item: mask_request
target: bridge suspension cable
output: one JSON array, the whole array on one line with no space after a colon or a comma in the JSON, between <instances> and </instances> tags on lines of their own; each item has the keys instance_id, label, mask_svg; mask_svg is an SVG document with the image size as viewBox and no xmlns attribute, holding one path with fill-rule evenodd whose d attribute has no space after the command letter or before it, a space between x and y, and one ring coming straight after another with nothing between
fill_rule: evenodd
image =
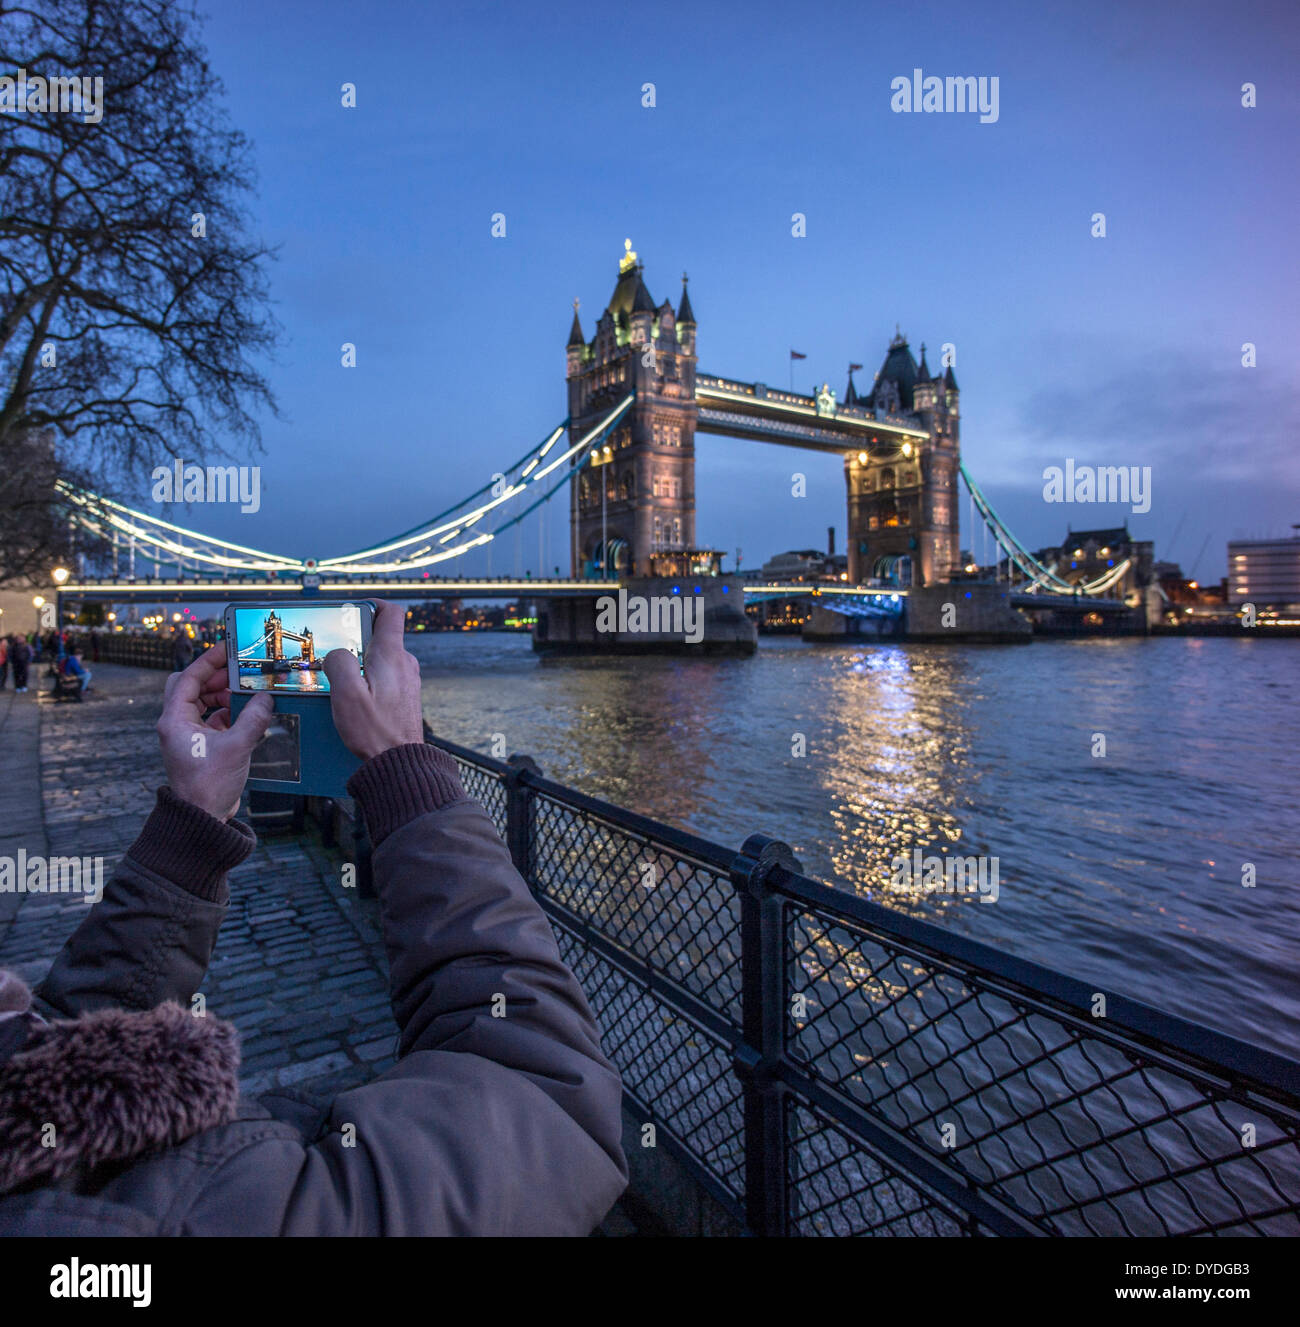
<instances>
[{"instance_id":1,"label":"bridge suspension cable","mask_svg":"<svg viewBox=\"0 0 1300 1327\"><path fill-rule=\"evenodd\" d=\"M1053 595L1101 595L1120 581L1131 565L1131 560L1125 560L1093 581L1071 583L1059 575L1054 566L1048 566L1029 552L996 513L963 463L958 467L972 501L982 520L986 530L993 535L996 544L1005 553L1009 563L1018 568L1028 580L1023 592L1034 593L1041 589Z\"/></svg>"},{"instance_id":2,"label":"bridge suspension cable","mask_svg":"<svg viewBox=\"0 0 1300 1327\"><path fill-rule=\"evenodd\" d=\"M588 465L591 447L599 444L629 408L635 396L629 394L575 444L551 456L570 421L566 419L536 446L485 485L438 514L390 540L353 553L321 560L317 567L334 575L367 574L415 570L455 559L491 542L498 534L520 522L574 479ZM74 522L103 541L126 536L133 551L158 567L192 568L199 575L302 574L312 569L304 560L276 554L199 533L59 479L55 489L69 506ZM501 525L443 548L507 502L528 491L531 485L539 485L537 498ZM565 471L548 487L544 481L563 466ZM422 545L384 561L382 555ZM584 453L577 464L565 465L580 453ZM490 491L493 495L487 502L476 502Z\"/></svg>"},{"instance_id":3,"label":"bridge suspension cable","mask_svg":"<svg viewBox=\"0 0 1300 1327\"><path fill-rule=\"evenodd\" d=\"M503 471L488 487L495 496L476 507L460 510L488 489L480 489L475 495L399 538L360 553L322 560L319 567L336 574L405 571L430 566L459 556L494 539L497 535L518 524L523 518L576 476L588 464L590 449L600 442L631 406L634 397L631 393L566 451L562 451L541 468L537 468L558 439L565 425L554 431L537 455L519 466L516 480L507 483L508 473ZM435 551L430 543L412 553L387 561L374 562L370 559L435 537L440 545L460 536L490 512L542 481L580 452L585 454L577 465L568 467L560 479L527 508L490 532L481 533L444 551ZM459 514L443 521L450 511Z\"/></svg>"}]
</instances>

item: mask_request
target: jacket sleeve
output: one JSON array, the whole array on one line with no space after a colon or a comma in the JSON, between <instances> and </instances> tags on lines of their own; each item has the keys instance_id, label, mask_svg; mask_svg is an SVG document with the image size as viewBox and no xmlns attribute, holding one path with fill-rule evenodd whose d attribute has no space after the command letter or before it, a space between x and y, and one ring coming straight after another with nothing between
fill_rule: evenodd
<instances>
[{"instance_id":1,"label":"jacket sleeve","mask_svg":"<svg viewBox=\"0 0 1300 1327\"><path fill-rule=\"evenodd\" d=\"M401 1058L386 1075L335 1098L325 1137L305 1149L283 1138L262 1137L222 1163L180 1226L187 1233L326 1235L587 1235L626 1186L627 1172L621 1145L621 1085L605 1056L584 996L559 954L553 934L485 811L462 792L453 760L433 746L414 745L389 750L363 766L350 783L370 829Z\"/></svg>"},{"instance_id":2,"label":"jacket sleeve","mask_svg":"<svg viewBox=\"0 0 1300 1327\"><path fill-rule=\"evenodd\" d=\"M178 798L165 787L159 790L154 810L88 914L62 948L35 994L48 1013L70 1018L105 1007L144 1011L168 1000L187 1004L204 979L228 900L226 874L250 853L256 841L251 829L237 822L227 824Z\"/></svg>"}]
</instances>

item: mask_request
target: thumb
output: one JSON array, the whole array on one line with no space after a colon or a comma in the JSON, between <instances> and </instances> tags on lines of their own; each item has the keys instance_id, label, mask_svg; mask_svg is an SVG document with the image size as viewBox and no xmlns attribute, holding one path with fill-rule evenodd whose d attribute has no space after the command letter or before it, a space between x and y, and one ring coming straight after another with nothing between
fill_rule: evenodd
<instances>
[{"instance_id":1,"label":"thumb","mask_svg":"<svg viewBox=\"0 0 1300 1327\"><path fill-rule=\"evenodd\" d=\"M237 735L250 752L265 735L274 713L274 701L268 692L260 692L247 702L229 731Z\"/></svg>"},{"instance_id":2,"label":"thumb","mask_svg":"<svg viewBox=\"0 0 1300 1327\"><path fill-rule=\"evenodd\" d=\"M324 670L329 681L332 696L337 695L343 698L355 695L358 690L367 691L357 659L350 651L341 648L329 651L324 660Z\"/></svg>"}]
</instances>

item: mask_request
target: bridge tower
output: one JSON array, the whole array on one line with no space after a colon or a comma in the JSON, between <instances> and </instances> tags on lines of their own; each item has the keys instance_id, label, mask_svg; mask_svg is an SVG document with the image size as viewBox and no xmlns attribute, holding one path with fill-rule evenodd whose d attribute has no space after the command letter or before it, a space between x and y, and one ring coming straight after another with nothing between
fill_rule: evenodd
<instances>
[{"instance_id":1,"label":"bridge tower","mask_svg":"<svg viewBox=\"0 0 1300 1327\"><path fill-rule=\"evenodd\" d=\"M921 442L884 440L845 457L848 515L849 578L856 584L873 577L921 587L947 581L958 569L960 560L958 482L960 455L959 422L959 391L952 367L933 377L927 364L924 344L919 366L901 332L894 336L869 397L859 398L850 380L849 396L855 404L865 404L880 420L898 416L914 423L918 420L930 436Z\"/></svg>"},{"instance_id":2,"label":"bridge tower","mask_svg":"<svg viewBox=\"0 0 1300 1327\"><path fill-rule=\"evenodd\" d=\"M571 569L574 576L652 575L656 556L695 550L694 442L697 411L695 396L696 326L683 274L683 294L676 313L668 299L656 307L644 283L642 266L627 239L614 292L596 324L592 342L584 340L576 302L567 348L567 376L571 442L575 442L633 390L636 400L571 487Z\"/></svg>"}]
</instances>

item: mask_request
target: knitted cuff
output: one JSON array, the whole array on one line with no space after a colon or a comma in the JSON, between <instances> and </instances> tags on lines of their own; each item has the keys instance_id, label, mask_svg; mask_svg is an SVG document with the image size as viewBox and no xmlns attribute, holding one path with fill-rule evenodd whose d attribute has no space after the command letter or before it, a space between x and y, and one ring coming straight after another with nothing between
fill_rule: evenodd
<instances>
[{"instance_id":1,"label":"knitted cuff","mask_svg":"<svg viewBox=\"0 0 1300 1327\"><path fill-rule=\"evenodd\" d=\"M374 848L393 832L413 819L453 802L467 800L454 759L441 749L424 743L391 747L365 763L348 781L347 791L359 804Z\"/></svg>"},{"instance_id":2,"label":"knitted cuff","mask_svg":"<svg viewBox=\"0 0 1300 1327\"><path fill-rule=\"evenodd\" d=\"M224 902L226 897L225 878L228 872L243 861L255 846L256 838L250 827L238 822L224 822L196 806L179 798L167 786L158 789L156 805L127 855L134 861L198 898L212 902Z\"/></svg>"}]
</instances>

